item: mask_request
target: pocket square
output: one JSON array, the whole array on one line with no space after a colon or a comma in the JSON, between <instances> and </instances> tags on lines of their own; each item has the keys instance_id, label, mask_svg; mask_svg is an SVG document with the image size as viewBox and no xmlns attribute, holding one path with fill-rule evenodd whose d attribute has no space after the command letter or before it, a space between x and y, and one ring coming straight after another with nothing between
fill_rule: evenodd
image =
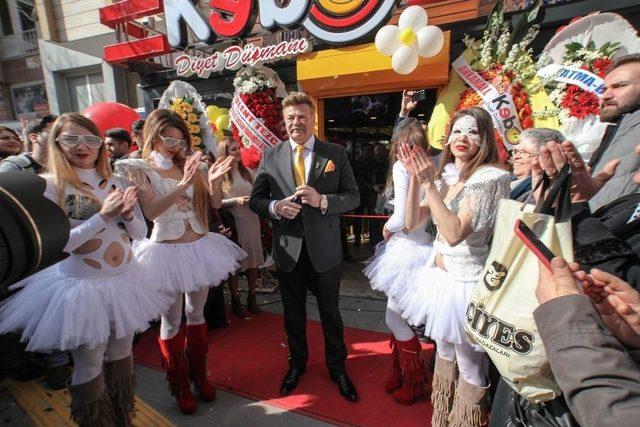
<instances>
[{"instance_id":1,"label":"pocket square","mask_svg":"<svg viewBox=\"0 0 640 427\"><path fill-rule=\"evenodd\" d=\"M328 161L325 168L323 173L327 173L332 172L335 170L335 165L333 161L332 160L328 160Z\"/></svg>"}]
</instances>

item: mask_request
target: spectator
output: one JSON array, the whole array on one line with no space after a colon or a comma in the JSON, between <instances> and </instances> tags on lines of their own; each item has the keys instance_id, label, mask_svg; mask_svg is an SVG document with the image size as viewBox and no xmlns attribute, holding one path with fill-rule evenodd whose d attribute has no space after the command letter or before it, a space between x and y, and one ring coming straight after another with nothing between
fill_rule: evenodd
<instances>
[{"instance_id":1,"label":"spectator","mask_svg":"<svg viewBox=\"0 0 640 427\"><path fill-rule=\"evenodd\" d=\"M114 128L106 131L105 136L105 142L112 167L117 160L127 159L130 152L130 149L132 142L131 136L128 131L122 128Z\"/></svg>"},{"instance_id":2,"label":"spectator","mask_svg":"<svg viewBox=\"0 0 640 427\"><path fill-rule=\"evenodd\" d=\"M592 270L589 275L583 272L575 273L586 291L590 294L595 305L583 293L572 272L577 269L577 265L569 266L562 258L554 258L551 273L541 263L540 273L536 295L541 305L534 311L534 319L550 360L551 369L573 415L582 427L600 426L604 424L623 427L637 426L640 412L640 340L640 294L619 278L599 270Z\"/></svg>"},{"instance_id":3,"label":"spectator","mask_svg":"<svg viewBox=\"0 0 640 427\"><path fill-rule=\"evenodd\" d=\"M640 289L640 221L638 217L640 202L640 194L636 193L627 195L614 200L592 213L588 203L615 174L619 160L613 160L599 173L592 176L572 143L566 141L561 145L551 142L540 149L540 157L532 162L533 170L533 180L536 181L543 170L550 176L555 176L568 160L572 170L572 223L575 259L585 270L596 267L622 278L636 289ZM640 184L640 169L634 174L629 174L636 184ZM636 160L640 155L640 145L636 149Z\"/></svg>"},{"instance_id":4,"label":"spectator","mask_svg":"<svg viewBox=\"0 0 640 427\"><path fill-rule=\"evenodd\" d=\"M48 133L58 116L48 115L29 124L26 129L26 134L32 148L31 153L25 153L8 157L0 165L0 172L4 172L22 170L29 170L37 174L42 173L46 167L47 159L47 145Z\"/></svg>"},{"instance_id":5,"label":"spectator","mask_svg":"<svg viewBox=\"0 0 640 427\"><path fill-rule=\"evenodd\" d=\"M640 186L632 180L633 173L640 167L640 158L632 154L640 138L640 54L636 54L623 56L614 61L605 77L605 90L600 99L601 112L600 117L601 121L611 123L599 147L593 154L589 164L593 174L597 175L605 170L610 161L620 158L621 162L615 174L590 201L590 206L594 211L618 198L629 194L638 192Z\"/></svg>"},{"instance_id":6,"label":"spectator","mask_svg":"<svg viewBox=\"0 0 640 427\"><path fill-rule=\"evenodd\" d=\"M20 139L18 134L12 129L4 126L0 126L0 160L4 160L5 158L19 154L23 151L23 145Z\"/></svg>"},{"instance_id":7,"label":"spectator","mask_svg":"<svg viewBox=\"0 0 640 427\"><path fill-rule=\"evenodd\" d=\"M141 158L142 151L144 138L143 135L143 129L145 121L143 118L138 120L134 121L131 127L131 135L134 143L137 149L129 154L129 158Z\"/></svg>"},{"instance_id":8,"label":"spectator","mask_svg":"<svg viewBox=\"0 0 640 427\"><path fill-rule=\"evenodd\" d=\"M532 185L531 174L531 159L537 156L539 148L544 145L547 141L554 141L561 144L565 139L563 135L559 131L545 128L530 128L522 132L517 149L513 150L513 173L515 180L511 182L511 188L510 199L525 202L530 198Z\"/></svg>"},{"instance_id":9,"label":"spectator","mask_svg":"<svg viewBox=\"0 0 640 427\"><path fill-rule=\"evenodd\" d=\"M247 300L247 307L250 312L257 314L261 312L256 300L256 294L258 270L264 263L264 259L261 240L260 218L250 210L248 204L254 181L254 175L252 171L244 166L241 161L240 150L236 142L228 136L218 141L218 159L224 159L230 156L234 158L231 171L227 172L222 179L222 187L223 197L222 206L229 209L235 220L239 246L249 255L241 261L242 270L247 272L249 289ZM238 311L239 297L237 287L232 290L232 308L235 315Z\"/></svg>"}]
</instances>

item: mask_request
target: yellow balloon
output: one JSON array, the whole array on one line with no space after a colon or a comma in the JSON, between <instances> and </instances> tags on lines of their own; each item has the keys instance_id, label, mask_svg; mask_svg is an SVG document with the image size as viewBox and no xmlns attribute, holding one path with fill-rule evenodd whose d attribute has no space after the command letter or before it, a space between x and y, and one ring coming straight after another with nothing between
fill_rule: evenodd
<instances>
[{"instance_id":1,"label":"yellow balloon","mask_svg":"<svg viewBox=\"0 0 640 427\"><path fill-rule=\"evenodd\" d=\"M211 105L206 107L206 112L207 116L212 123L215 123L217 119L221 114L220 108L214 105Z\"/></svg>"},{"instance_id":2,"label":"yellow balloon","mask_svg":"<svg viewBox=\"0 0 640 427\"><path fill-rule=\"evenodd\" d=\"M215 132L215 137L219 140L221 140L224 136L223 130L219 129Z\"/></svg>"},{"instance_id":3,"label":"yellow balloon","mask_svg":"<svg viewBox=\"0 0 640 427\"><path fill-rule=\"evenodd\" d=\"M216 120L215 122L216 126L219 130L227 129L228 128L230 123L228 115L220 115Z\"/></svg>"},{"instance_id":4,"label":"yellow balloon","mask_svg":"<svg viewBox=\"0 0 640 427\"><path fill-rule=\"evenodd\" d=\"M220 108L220 115L228 115L229 113L229 109L227 108Z\"/></svg>"}]
</instances>

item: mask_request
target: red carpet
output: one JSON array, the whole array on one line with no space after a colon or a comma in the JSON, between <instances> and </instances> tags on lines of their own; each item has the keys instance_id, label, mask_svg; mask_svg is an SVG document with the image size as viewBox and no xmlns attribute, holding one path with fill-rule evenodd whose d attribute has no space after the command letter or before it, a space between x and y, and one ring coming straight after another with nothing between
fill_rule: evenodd
<instances>
[{"instance_id":1,"label":"red carpet","mask_svg":"<svg viewBox=\"0 0 640 427\"><path fill-rule=\"evenodd\" d=\"M349 353L347 364L348 372L358 391L360 400L356 403L347 402L339 393L336 385L330 380L324 361L322 330L319 322L308 320L307 331L310 356L305 373L293 394L286 397L279 396L280 383L287 369L287 352L282 316L266 313L247 319L232 318L232 323L226 328L210 332L209 377L221 388L250 399L296 412L331 423L341 425L386 426L422 426L429 425L432 407L424 401L410 406L399 405L384 391L383 384L390 372L390 350L387 334L345 327L345 339ZM136 363L161 371L161 361L157 343L157 330L149 330L142 338L134 351ZM425 351L434 351L432 346L424 345Z\"/></svg>"}]
</instances>

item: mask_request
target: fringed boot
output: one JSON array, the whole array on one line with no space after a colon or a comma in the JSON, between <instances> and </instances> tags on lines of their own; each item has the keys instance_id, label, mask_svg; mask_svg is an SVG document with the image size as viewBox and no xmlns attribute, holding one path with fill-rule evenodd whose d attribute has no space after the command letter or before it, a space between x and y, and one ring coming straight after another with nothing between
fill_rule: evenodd
<instances>
[{"instance_id":1,"label":"fringed boot","mask_svg":"<svg viewBox=\"0 0 640 427\"><path fill-rule=\"evenodd\" d=\"M184 351L185 339L182 330L172 338L165 340L159 338L158 340L162 356L162 365L166 372L166 379L169 383L171 393L176 399L179 408L183 414L191 414L195 412L197 406L196 401L191 392L188 374L187 362Z\"/></svg>"},{"instance_id":2,"label":"fringed boot","mask_svg":"<svg viewBox=\"0 0 640 427\"><path fill-rule=\"evenodd\" d=\"M202 399L207 402L215 400L216 395L216 391L213 385L209 382L207 372L208 338L206 324L204 323L199 325L187 325L186 333L186 350L189 361L189 378L199 392Z\"/></svg>"},{"instance_id":3,"label":"fringed boot","mask_svg":"<svg viewBox=\"0 0 640 427\"><path fill-rule=\"evenodd\" d=\"M426 397L427 388L424 361L422 357L422 349L420 341L415 334L413 338L407 341L400 341L396 340L396 344L399 349L399 360L402 382L402 387L392 393L395 401L401 404L409 405Z\"/></svg>"},{"instance_id":4,"label":"fringed boot","mask_svg":"<svg viewBox=\"0 0 640 427\"><path fill-rule=\"evenodd\" d=\"M488 422L487 406L485 401L485 397L490 387L479 387L469 383L460 376L452 409L448 419L450 427L479 427L486 426Z\"/></svg>"},{"instance_id":5,"label":"fringed boot","mask_svg":"<svg viewBox=\"0 0 640 427\"><path fill-rule=\"evenodd\" d=\"M395 338L391 333L390 338L389 345L392 350L391 356L392 362L392 372L390 376L385 383L385 391L390 394L402 387L402 375L400 367L400 361L399 350Z\"/></svg>"},{"instance_id":6,"label":"fringed boot","mask_svg":"<svg viewBox=\"0 0 640 427\"><path fill-rule=\"evenodd\" d=\"M71 418L79 427L113 427L115 423L114 415L110 400L105 383L102 371L97 377L85 383L74 385L69 385L68 390L71 397Z\"/></svg>"},{"instance_id":7,"label":"fringed boot","mask_svg":"<svg viewBox=\"0 0 640 427\"><path fill-rule=\"evenodd\" d=\"M133 357L130 355L125 358L114 361L109 361L105 363L105 379L115 418L117 427L130 427L135 414L135 393L136 381L133 366Z\"/></svg>"},{"instance_id":8,"label":"fringed boot","mask_svg":"<svg viewBox=\"0 0 640 427\"><path fill-rule=\"evenodd\" d=\"M432 386L431 397L431 401L433 408L432 420L431 425L434 427L446 427L448 424L448 418L452 408L458 373L457 366L455 361L451 362L436 355L436 359Z\"/></svg>"}]
</instances>

